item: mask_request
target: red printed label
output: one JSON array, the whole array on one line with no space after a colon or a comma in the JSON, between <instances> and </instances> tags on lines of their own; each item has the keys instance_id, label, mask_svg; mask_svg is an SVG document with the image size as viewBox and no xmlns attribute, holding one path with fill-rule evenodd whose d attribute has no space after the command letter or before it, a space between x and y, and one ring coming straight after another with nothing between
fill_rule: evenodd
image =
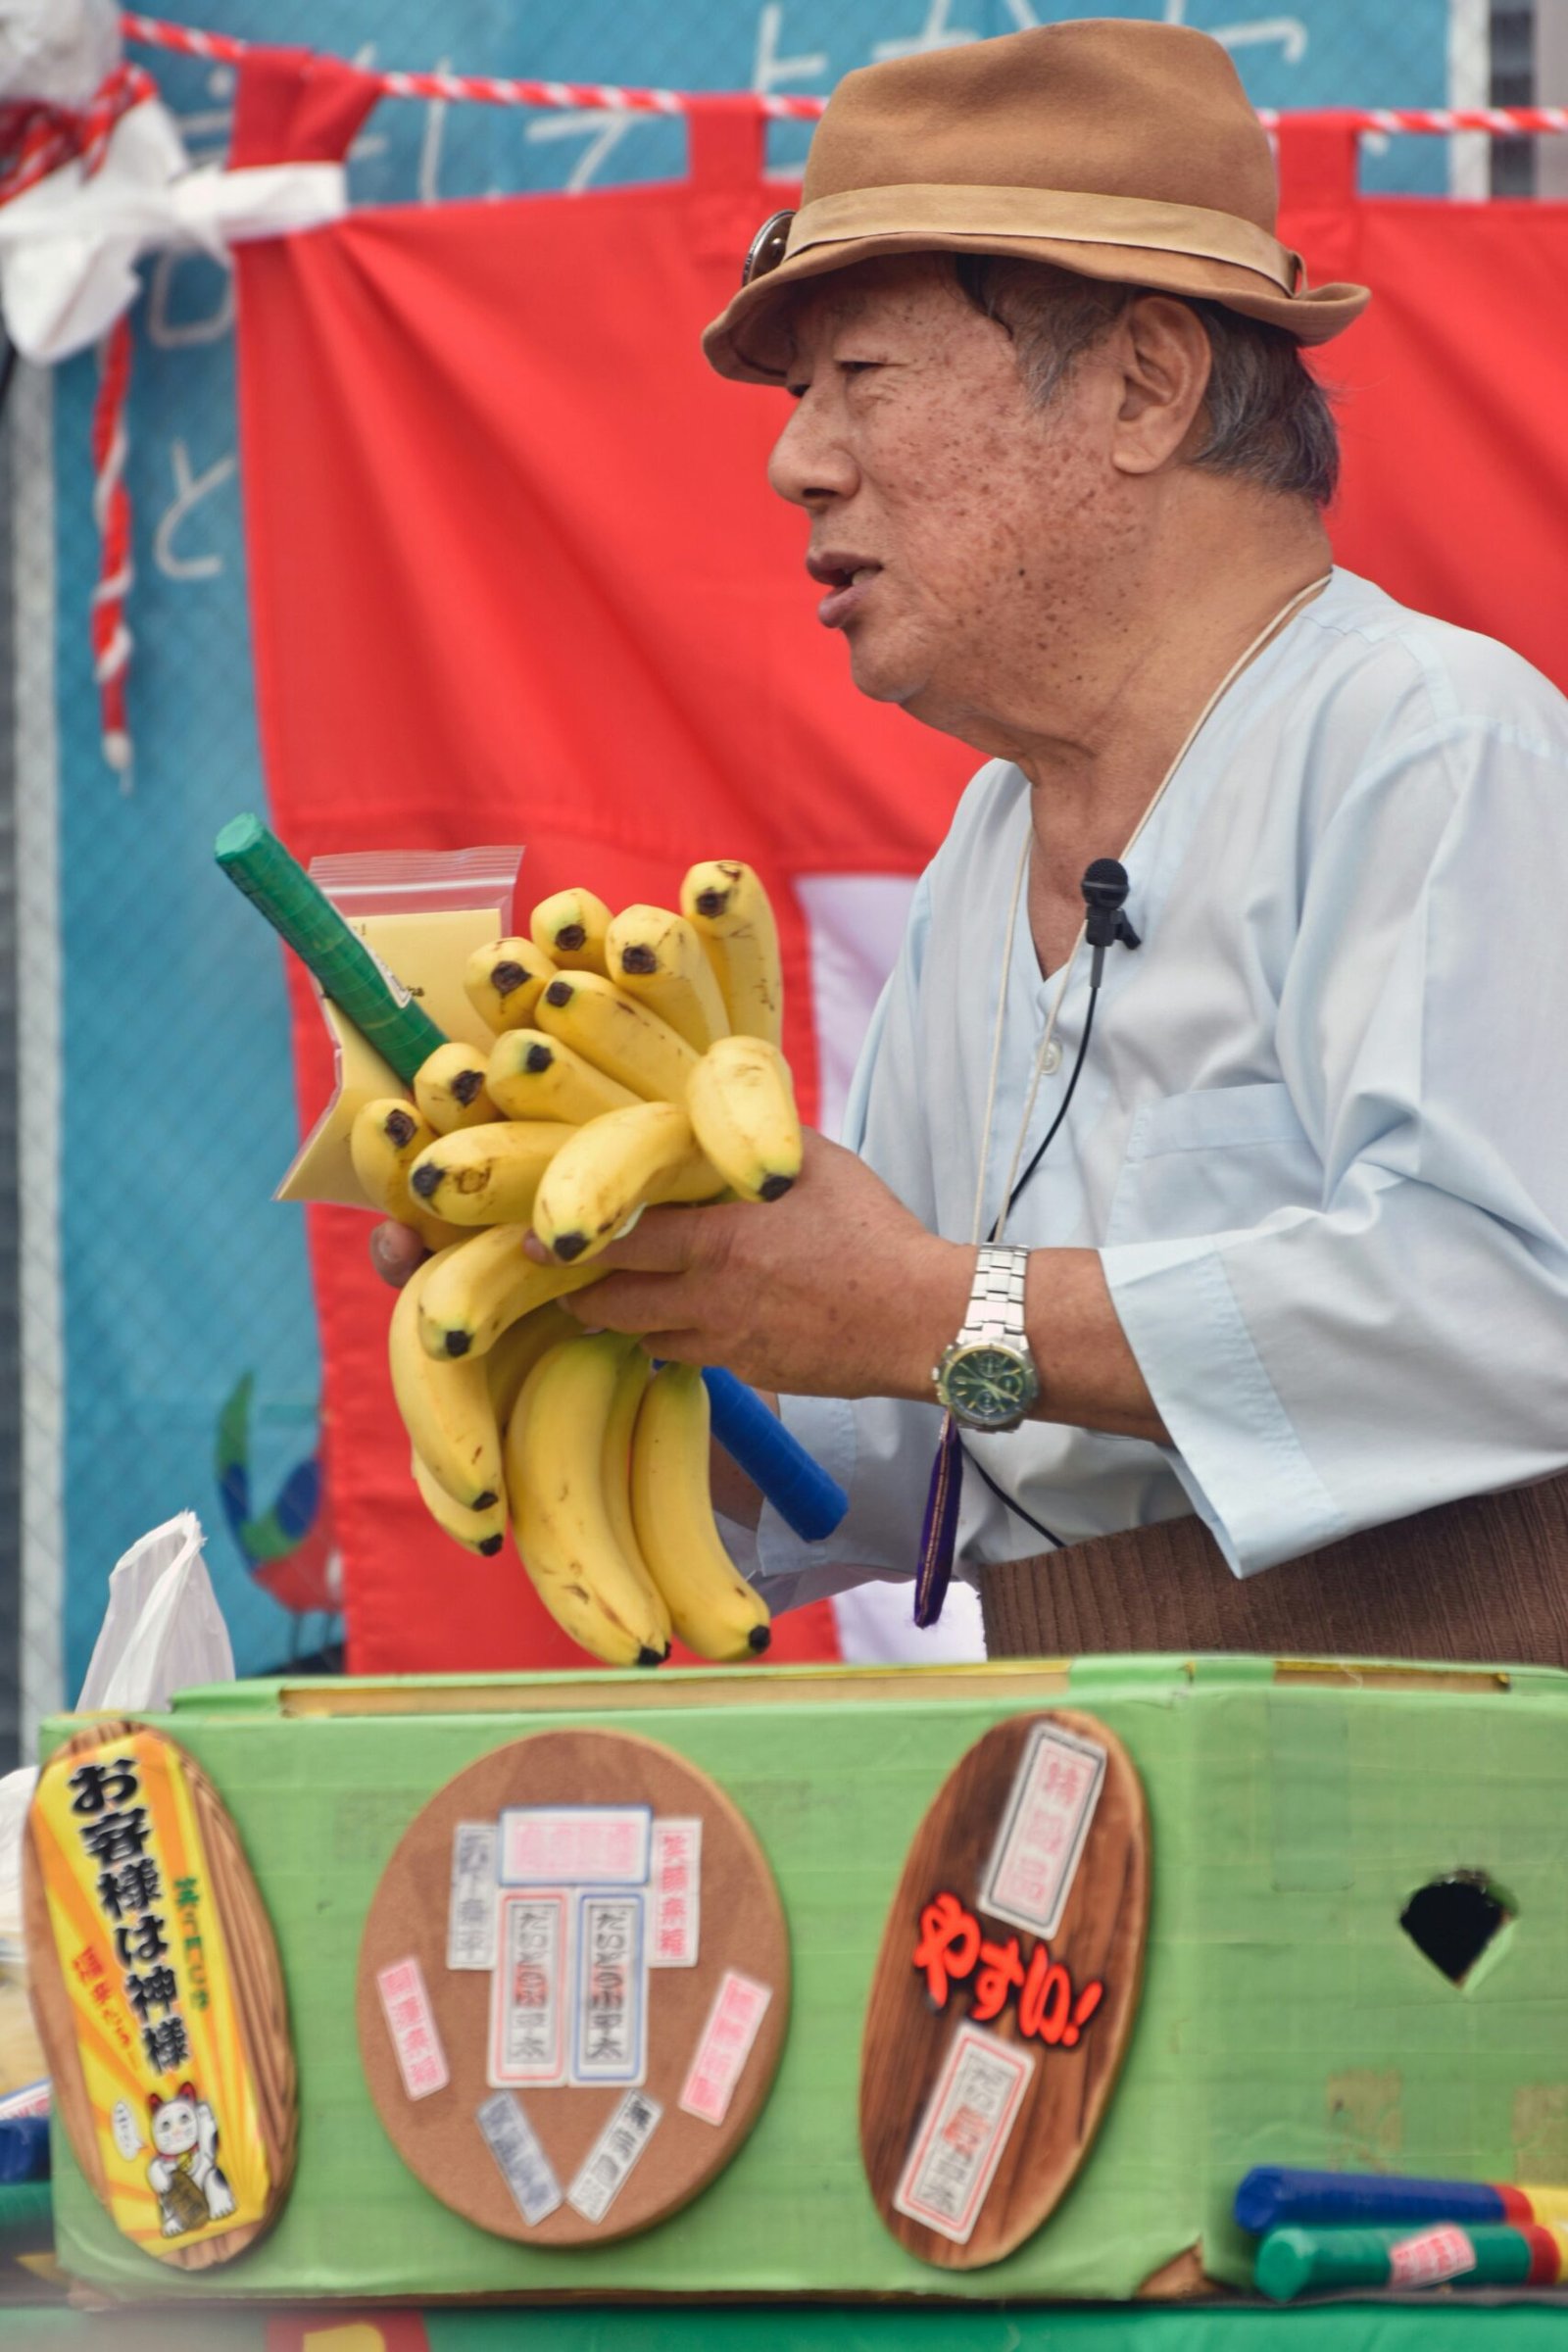
<instances>
[{"instance_id":1,"label":"red printed label","mask_svg":"<svg viewBox=\"0 0 1568 2352\"><path fill-rule=\"evenodd\" d=\"M896 2210L955 2242L965 2244L971 2235L1027 2089L1035 2063L1033 2054L964 2024L958 2028L938 2081L922 2116L908 2159L893 2199Z\"/></svg>"},{"instance_id":2,"label":"red printed label","mask_svg":"<svg viewBox=\"0 0 1568 2352\"><path fill-rule=\"evenodd\" d=\"M683 2110L716 2126L722 2123L771 1997L770 1989L733 1971L726 1971L708 2018L678 2103Z\"/></svg>"},{"instance_id":3,"label":"red printed label","mask_svg":"<svg viewBox=\"0 0 1568 2352\"><path fill-rule=\"evenodd\" d=\"M407 2096L414 2101L445 2088L451 2079L422 1974L417 1960L412 1957L379 1970L377 1987Z\"/></svg>"},{"instance_id":4,"label":"red printed label","mask_svg":"<svg viewBox=\"0 0 1568 2352\"><path fill-rule=\"evenodd\" d=\"M653 1915L648 1963L653 1968L688 1968L696 1965L699 1957L701 1883L701 1818L660 1818L653 1823L652 1871Z\"/></svg>"},{"instance_id":5,"label":"red printed label","mask_svg":"<svg viewBox=\"0 0 1568 2352\"><path fill-rule=\"evenodd\" d=\"M568 1939L567 1895L563 1891L507 1891L500 1896L498 1920L498 1962L493 1975L488 2080L496 2088L557 2085L566 2079L566 2044Z\"/></svg>"},{"instance_id":6,"label":"red printed label","mask_svg":"<svg viewBox=\"0 0 1568 2352\"><path fill-rule=\"evenodd\" d=\"M569 1805L558 1807L507 1808L501 1814L497 1875L502 1886L645 1886L649 1873L652 1815L646 1804L621 1807Z\"/></svg>"},{"instance_id":7,"label":"red printed label","mask_svg":"<svg viewBox=\"0 0 1568 2352\"><path fill-rule=\"evenodd\" d=\"M1057 1934L1104 1778L1107 1755L1098 1744L1047 1722L1034 1728L1015 1776L1004 1820L978 1900L979 1910L1047 1938Z\"/></svg>"},{"instance_id":8,"label":"red printed label","mask_svg":"<svg viewBox=\"0 0 1568 2352\"><path fill-rule=\"evenodd\" d=\"M1396 2286L1426 2286L1458 2277L1476 2268L1476 2253L1472 2242L1464 2230L1448 2224L1419 2232L1397 2243L1389 2249L1389 2284Z\"/></svg>"}]
</instances>

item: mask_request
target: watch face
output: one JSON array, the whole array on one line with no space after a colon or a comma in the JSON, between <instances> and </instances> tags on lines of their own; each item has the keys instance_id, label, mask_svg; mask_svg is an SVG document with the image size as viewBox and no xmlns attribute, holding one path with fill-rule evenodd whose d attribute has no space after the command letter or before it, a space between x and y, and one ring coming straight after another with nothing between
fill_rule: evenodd
<instances>
[{"instance_id":1,"label":"watch face","mask_svg":"<svg viewBox=\"0 0 1568 2352\"><path fill-rule=\"evenodd\" d=\"M981 1428L1017 1423L1038 1395L1038 1382L1027 1359L1007 1348L981 1343L963 1349L950 1360L945 1369L942 1384L944 1401L964 1423Z\"/></svg>"}]
</instances>

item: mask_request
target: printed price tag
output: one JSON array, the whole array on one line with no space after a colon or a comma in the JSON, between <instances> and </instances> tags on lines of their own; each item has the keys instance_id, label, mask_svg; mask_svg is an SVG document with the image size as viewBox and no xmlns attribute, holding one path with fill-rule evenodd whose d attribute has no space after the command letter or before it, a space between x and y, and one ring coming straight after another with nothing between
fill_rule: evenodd
<instances>
[{"instance_id":1,"label":"printed price tag","mask_svg":"<svg viewBox=\"0 0 1568 2352\"><path fill-rule=\"evenodd\" d=\"M732 1971L726 1971L711 2006L678 2102L681 2109L716 2126L722 2123L771 1997L771 1989Z\"/></svg>"},{"instance_id":2,"label":"printed price tag","mask_svg":"<svg viewBox=\"0 0 1568 2352\"><path fill-rule=\"evenodd\" d=\"M1054 1936L1060 1925L1104 1779L1106 1759L1103 1747L1047 1722L1034 1729L1016 1772L1001 1833L978 1897L979 1910L1047 1938Z\"/></svg>"},{"instance_id":3,"label":"printed price tag","mask_svg":"<svg viewBox=\"0 0 1568 2352\"><path fill-rule=\"evenodd\" d=\"M1466 2231L1456 2226L1445 2225L1422 2231L1393 2245L1389 2250L1389 2285L1401 2287L1428 2286L1464 2275L1476 2267L1476 2251Z\"/></svg>"},{"instance_id":4,"label":"printed price tag","mask_svg":"<svg viewBox=\"0 0 1568 2352\"><path fill-rule=\"evenodd\" d=\"M1033 2053L1000 2040L965 2023L959 2026L938 2081L919 2122L911 2151L894 2197L895 2210L956 2242L965 2244L971 2235L1036 2065Z\"/></svg>"},{"instance_id":5,"label":"printed price tag","mask_svg":"<svg viewBox=\"0 0 1568 2352\"><path fill-rule=\"evenodd\" d=\"M497 1830L495 1822L460 1823L454 1834L446 1965L449 1970L490 1971L496 1962L496 1859Z\"/></svg>"},{"instance_id":6,"label":"printed price tag","mask_svg":"<svg viewBox=\"0 0 1568 2352\"><path fill-rule=\"evenodd\" d=\"M653 1809L646 1805L612 1807L582 1806L507 1808L500 1815L500 1846L497 1875L502 1886L644 1886L649 1876Z\"/></svg>"},{"instance_id":7,"label":"printed price tag","mask_svg":"<svg viewBox=\"0 0 1568 2352\"><path fill-rule=\"evenodd\" d=\"M561 1890L501 1893L498 1904L498 1963L493 1974L488 2080L494 2088L562 2084L566 2079L566 2028L568 1895Z\"/></svg>"},{"instance_id":8,"label":"printed price tag","mask_svg":"<svg viewBox=\"0 0 1568 2352\"><path fill-rule=\"evenodd\" d=\"M647 1997L643 1893L590 1893L578 1895L575 1926L575 1984L570 2081L576 2085L643 2082L646 2072Z\"/></svg>"},{"instance_id":9,"label":"printed price tag","mask_svg":"<svg viewBox=\"0 0 1568 2352\"><path fill-rule=\"evenodd\" d=\"M648 1964L653 1968L691 1968L698 1963L700 1940L702 1819L698 1818L655 1818L652 1831L652 1916Z\"/></svg>"},{"instance_id":10,"label":"printed price tag","mask_svg":"<svg viewBox=\"0 0 1568 2352\"><path fill-rule=\"evenodd\" d=\"M561 2206L562 2192L550 2163L518 2100L509 2091L497 2091L476 2110L477 2125L497 2163L519 2213L529 2227L535 2227Z\"/></svg>"},{"instance_id":11,"label":"printed price tag","mask_svg":"<svg viewBox=\"0 0 1568 2352\"><path fill-rule=\"evenodd\" d=\"M407 2097L416 2101L445 2088L451 2078L420 1966L415 1957L382 1968L375 1979Z\"/></svg>"},{"instance_id":12,"label":"printed price tag","mask_svg":"<svg viewBox=\"0 0 1568 2352\"><path fill-rule=\"evenodd\" d=\"M662 2106L641 2089L626 2093L589 2153L567 2192L567 2203L592 2225L602 2222L631 2170L641 2156L662 2117Z\"/></svg>"}]
</instances>

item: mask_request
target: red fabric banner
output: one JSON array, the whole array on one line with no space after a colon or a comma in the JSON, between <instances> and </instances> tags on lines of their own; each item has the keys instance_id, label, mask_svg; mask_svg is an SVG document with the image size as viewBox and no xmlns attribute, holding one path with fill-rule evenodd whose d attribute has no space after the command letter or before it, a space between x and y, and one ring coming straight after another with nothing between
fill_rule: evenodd
<instances>
[{"instance_id":1,"label":"red fabric banner","mask_svg":"<svg viewBox=\"0 0 1568 2352\"><path fill-rule=\"evenodd\" d=\"M754 228L792 192L760 177L760 124L750 107L715 99L692 117L690 178L653 187L378 211L238 253L242 452L259 710L273 820L296 853L526 841L520 902L583 881L613 903L667 899L694 858L739 855L759 865L779 905L790 999L788 1047L808 1104L816 1066L810 885L822 878L913 877L942 834L973 757L853 692L841 648L815 624L801 519L766 490L764 460L785 413L782 396L721 383L701 362L697 334L727 298ZM1324 365L1350 391L1339 553L1407 601L1504 637L1568 683L1557 615L1568 590L1568 459L1556 428L1568 394L1568 353L1542 333L1568 248L1568 207L1354 200L1349 140L1309 128L1282 135L1286 239L1306 251L1314 277L1365 277L1379 299ZM328 1479L345 1564L352 1668L367 1672L565 1663L576 1654L543 1618L513 1556L456 1571L413 1496L383 1362L388 1298L368 1270L363 1217L310 1212L324 1366ZM367 78L291 54L256 52L242 69L233 161L240 166L343 149L368 102ZM318 1013L296 982L293 1002L303 1112L314 1117L330 1078ZM783 1625L774 1655L832 1654L831 1617L821 1608Z\"/></svg>"}]
</instances>

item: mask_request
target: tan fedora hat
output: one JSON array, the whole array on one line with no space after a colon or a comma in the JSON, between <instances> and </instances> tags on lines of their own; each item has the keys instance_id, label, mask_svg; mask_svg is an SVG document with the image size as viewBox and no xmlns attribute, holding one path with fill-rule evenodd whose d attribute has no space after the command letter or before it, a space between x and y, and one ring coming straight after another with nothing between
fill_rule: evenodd
<instances>
[{"instance_id":1,"label":"tan fedora hat","mask_svg":"<svg viewBox=\"0 0 1568 2352\"><path fill-rule=\"evenodd\" d=\"M1074 21L872 66L848 74L834 92L811 143L799 212L773 216L753 244L739 292L704 335L704 352L718 372L742 381L780 382L784 357L772 315L785 293L805 280L873 258L930 251L984 252L1048 262L1089 276L1205 298L1317 343L1347 328L1368 303L1367 289L1343 284L1309 289L1302 260L1276 239L1277 180L1266 135L1224 47L1197 29L1139 21Z\"/></svg>"}]
</instances>

